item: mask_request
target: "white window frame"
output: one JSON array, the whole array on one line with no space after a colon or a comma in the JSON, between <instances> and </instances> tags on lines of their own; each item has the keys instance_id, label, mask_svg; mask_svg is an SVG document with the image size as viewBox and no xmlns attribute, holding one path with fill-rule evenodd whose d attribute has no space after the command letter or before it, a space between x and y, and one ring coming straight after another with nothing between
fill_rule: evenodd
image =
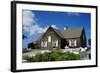
<instances>
[{"instance_id":1,"label":"white window frame","mask_svg":"<svg viewBox=\"0 0 100 73\"><path fill-rule=\"evenodd\" d=\"M41 41L41 47L43 47L43 41Z\"/></svg>"},{"instance_id":2,"label":"white window frame","mask_svg":"<svg viewBox=\"0 0 100 73\"><path fill-rule=\"evenodd\" d=\"M74 41L74 46L77 46L77 40Z\"/></svg>"},{"instance_id":3,"label":"white window frame","mask_svg":"<svg viewBox=\"0 0 100 73\"><path fill-rule=\"evenodd\" d=\"M71 40L69 40L69 46L71 46Z\"/></svg>"},{"instance_id":4,"label":"white window frame","mask_svg":"<svg viewBox=\"0 0 100 73\"><path fill-rule=\"evenodd\" d=\"M44 42L44 47L47 47L47 41Z\"/></svg>"},{"instance_id":5,"label":"white window frame","mask_svg":"<svg viewBox=\"0 0 100 73\"><path fill-rule=\"evenodd\" d=\"M69 46L74 47L78 46L77 45L77 40L69 40Z\"/></svg>"},{"instance_id":6,"label":"white window frame","mask_svg":"<svg viewBox=\"0 0 100 73\"><path fill-rule=\"evenodd\" d=\"M51 36L49 34L48 38L48 42L51 42Z\"/></svg>"},{"instance_id":7,"label":"white window frame","mask_svg":"<svg viewBox=\"0 0 100 73\"><path fill-rule=\"evenodd\" d=\"M56 40L56 47L58 47L58 40Z\"/></svg>"}]
</instances>

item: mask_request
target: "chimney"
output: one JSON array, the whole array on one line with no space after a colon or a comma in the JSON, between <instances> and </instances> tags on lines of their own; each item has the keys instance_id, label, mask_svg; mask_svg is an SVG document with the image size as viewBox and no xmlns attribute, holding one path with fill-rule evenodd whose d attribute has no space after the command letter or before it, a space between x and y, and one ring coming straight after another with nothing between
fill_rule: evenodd
<instances>
[{"instance_id":1,"label":"chimney","mask_svg":"<svg viewBox=\"0 0 100 73\"><path fill-rule=\"evenodd\" d=\"M68 26L66 26L65 25L64 30L68 30Z\"/></svg>"}]
</instances>

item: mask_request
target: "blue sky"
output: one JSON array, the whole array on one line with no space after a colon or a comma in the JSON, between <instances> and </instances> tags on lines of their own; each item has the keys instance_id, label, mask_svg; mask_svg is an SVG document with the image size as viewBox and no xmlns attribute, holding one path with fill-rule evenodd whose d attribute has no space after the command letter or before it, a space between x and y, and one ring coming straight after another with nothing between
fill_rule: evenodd
<instances>
[{"instance_id":1,"label":"blue sky","mask_svg":"<svg viewBox=\"0 0 100 73\"><path fill-rule=\"evenodd\" d=\"M89 13L84 13L68 12L63 12L47 11L37 11L27 10L23 10L23 33L27 38L28 39L23 39L23 48L27 48L27 44L38 39L40 36L42 34L46 31L49 26L51 26L58 29L63 30L64 27L67 26L68 26L69 29L84 27L87 39L91 37L91 32L90 34L91 30L91 14Z\"/></svg>"}]
</instances>

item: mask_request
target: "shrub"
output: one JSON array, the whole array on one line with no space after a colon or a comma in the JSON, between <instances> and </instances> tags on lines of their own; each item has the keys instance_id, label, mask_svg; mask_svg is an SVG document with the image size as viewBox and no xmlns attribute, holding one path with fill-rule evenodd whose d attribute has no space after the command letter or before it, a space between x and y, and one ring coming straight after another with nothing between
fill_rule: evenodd
<instances>
[{"instance_id":1,"label":"shrub","mask_svg":"<svg viewBox=\"0 0 100 73\"><path fill-rule=\"evenodd\" d=\"M51 51L53 52L50 53L50 57L49 57L51 61L58 61L65 60L63 54L65 54L58 49L55 49Z\"/></svg>"},{"instance_id":2,"label":"shrub","mask_svg":"<svg viewBox=\"0 0 100 73\"><path fill-rule=\"evenodd\" d=\"M36 60L36 62L38 62L49 61L48 54L46 53L42 54L38 54L35 56Z\"/></svg>"},{"instance_id":3,"label":"shrub","mask_svg":"<svg viewBox=\"0 0 100 73\"><path fill-rule=\"evenodd\" d=\"M23 59L27 60L29 62L34 62L35 60L34 61L35 57L33 56L31 57L27 55L22 57L24 58Z\"/></svg>"},{"instance_id":4,"label":"shrub","mask_svg":"<svg viewBox=\"0 0 100 73\"><path fill-rule=\"evenodd\" d=\"M51 53L47 53L41 54L40 53L35 56L30 57L28 56L22 57L29 62L39 62L52 61L59 61L72 60L80 60L80 56L81 55L68 52L64 53L60 50L58 49L53 49Z\"/></svg>"},{"instance_id":5,"label":"shrub","mask_svg":"<svg viewBox=\"0 0 100 73\"><path fill-rule=\"evenodd\" d=\"M66 53L66 57L67 55L66 60L79 60L80 59L80 55L78 54L76 54L68 52Z\"/></svg>"}]
</instances>

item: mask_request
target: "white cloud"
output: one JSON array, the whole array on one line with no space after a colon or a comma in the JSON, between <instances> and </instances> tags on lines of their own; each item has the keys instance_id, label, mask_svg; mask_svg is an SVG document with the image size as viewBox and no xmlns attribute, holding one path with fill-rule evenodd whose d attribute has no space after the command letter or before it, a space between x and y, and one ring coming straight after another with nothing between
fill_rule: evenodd
<instances>
[{"instance_id":1,"label":"white cloud","mask_svg":"<svg viewBox=\"0 0 100 73\"><path fill-rule=\"evenodd\" d=\"M38 34L39 33L43 33L46 29L47 28L43 28L38 25L36 19L35 15L32 11L28 11L27 10L23 11L23 32L27 32L31 35L30 36L37 33Z\"/></svg>"},{"instance_id":2,"label":"white cloud","mask_svg":"<svg viewBox=\"0 0 100 73\"><path fill-rule=\"evenodd\" d=\"M68 12L69 17L70 16L72 15L79 16L80 14L81 13L73 12Z\"/></svg>"},{"instance_id":3,"label":"white cloud","mask_svg":"<svg viewBox=\"0 0 100 73\"><path fill-rule=\"evenodd\" d=\"M31 11L25 11L27 10L23 11L23 32L27 32L30 33L30 36L37 33L37 34L40 33L44 33L47 29L47 27L44 28L39 26L36 20L37 20L34 13Z\"/></svg>"},{"instance_id":4,"label":"white cloud","mask_svg":"<svg viewBox=\"0 0 100 73\"><path fill-rule=\"evenodd\" d=\"M31 35L30 36L35 34L39 34L43 33L47 30L49 26L43 27L42 27L37 23L37 19L35 15L32 11L24 10L23 13L23 32L27 32ZM58 29L59 28L55 25L51 25L51 27Z\"/></svg>"},{"instance_id":5,"label":"white cloud","mask_svg":"<svg viewBox=\"0 0 100 73\"><path fill-rule=\"evenodd\" d=\"M53 25L50 26L57 29L59 28L57 26L53 24Z\"/></svg>"},{"instance_id":6,"label":"white cloud","mask_svg":"<svg viewBox=\"0 0 100 73\"><path fill-rule=\"evenodd\" d=\"M32 13L32 11L23 11L23 25L28 26L35 24L36 22L35 14Z\"/></svg>"},{"instance_id":7,"label":"white cloud","mask_svg":"<svg viewBox=\"0 0 100 73\"><path fill-rule=\"evenodd\" d=\"M36 34L40 34L45 32L47 29L47 27L44 28L39 26L40 25L35 25L31 27L30 28L30 35Z\"/></svg>"}]
</instances>

